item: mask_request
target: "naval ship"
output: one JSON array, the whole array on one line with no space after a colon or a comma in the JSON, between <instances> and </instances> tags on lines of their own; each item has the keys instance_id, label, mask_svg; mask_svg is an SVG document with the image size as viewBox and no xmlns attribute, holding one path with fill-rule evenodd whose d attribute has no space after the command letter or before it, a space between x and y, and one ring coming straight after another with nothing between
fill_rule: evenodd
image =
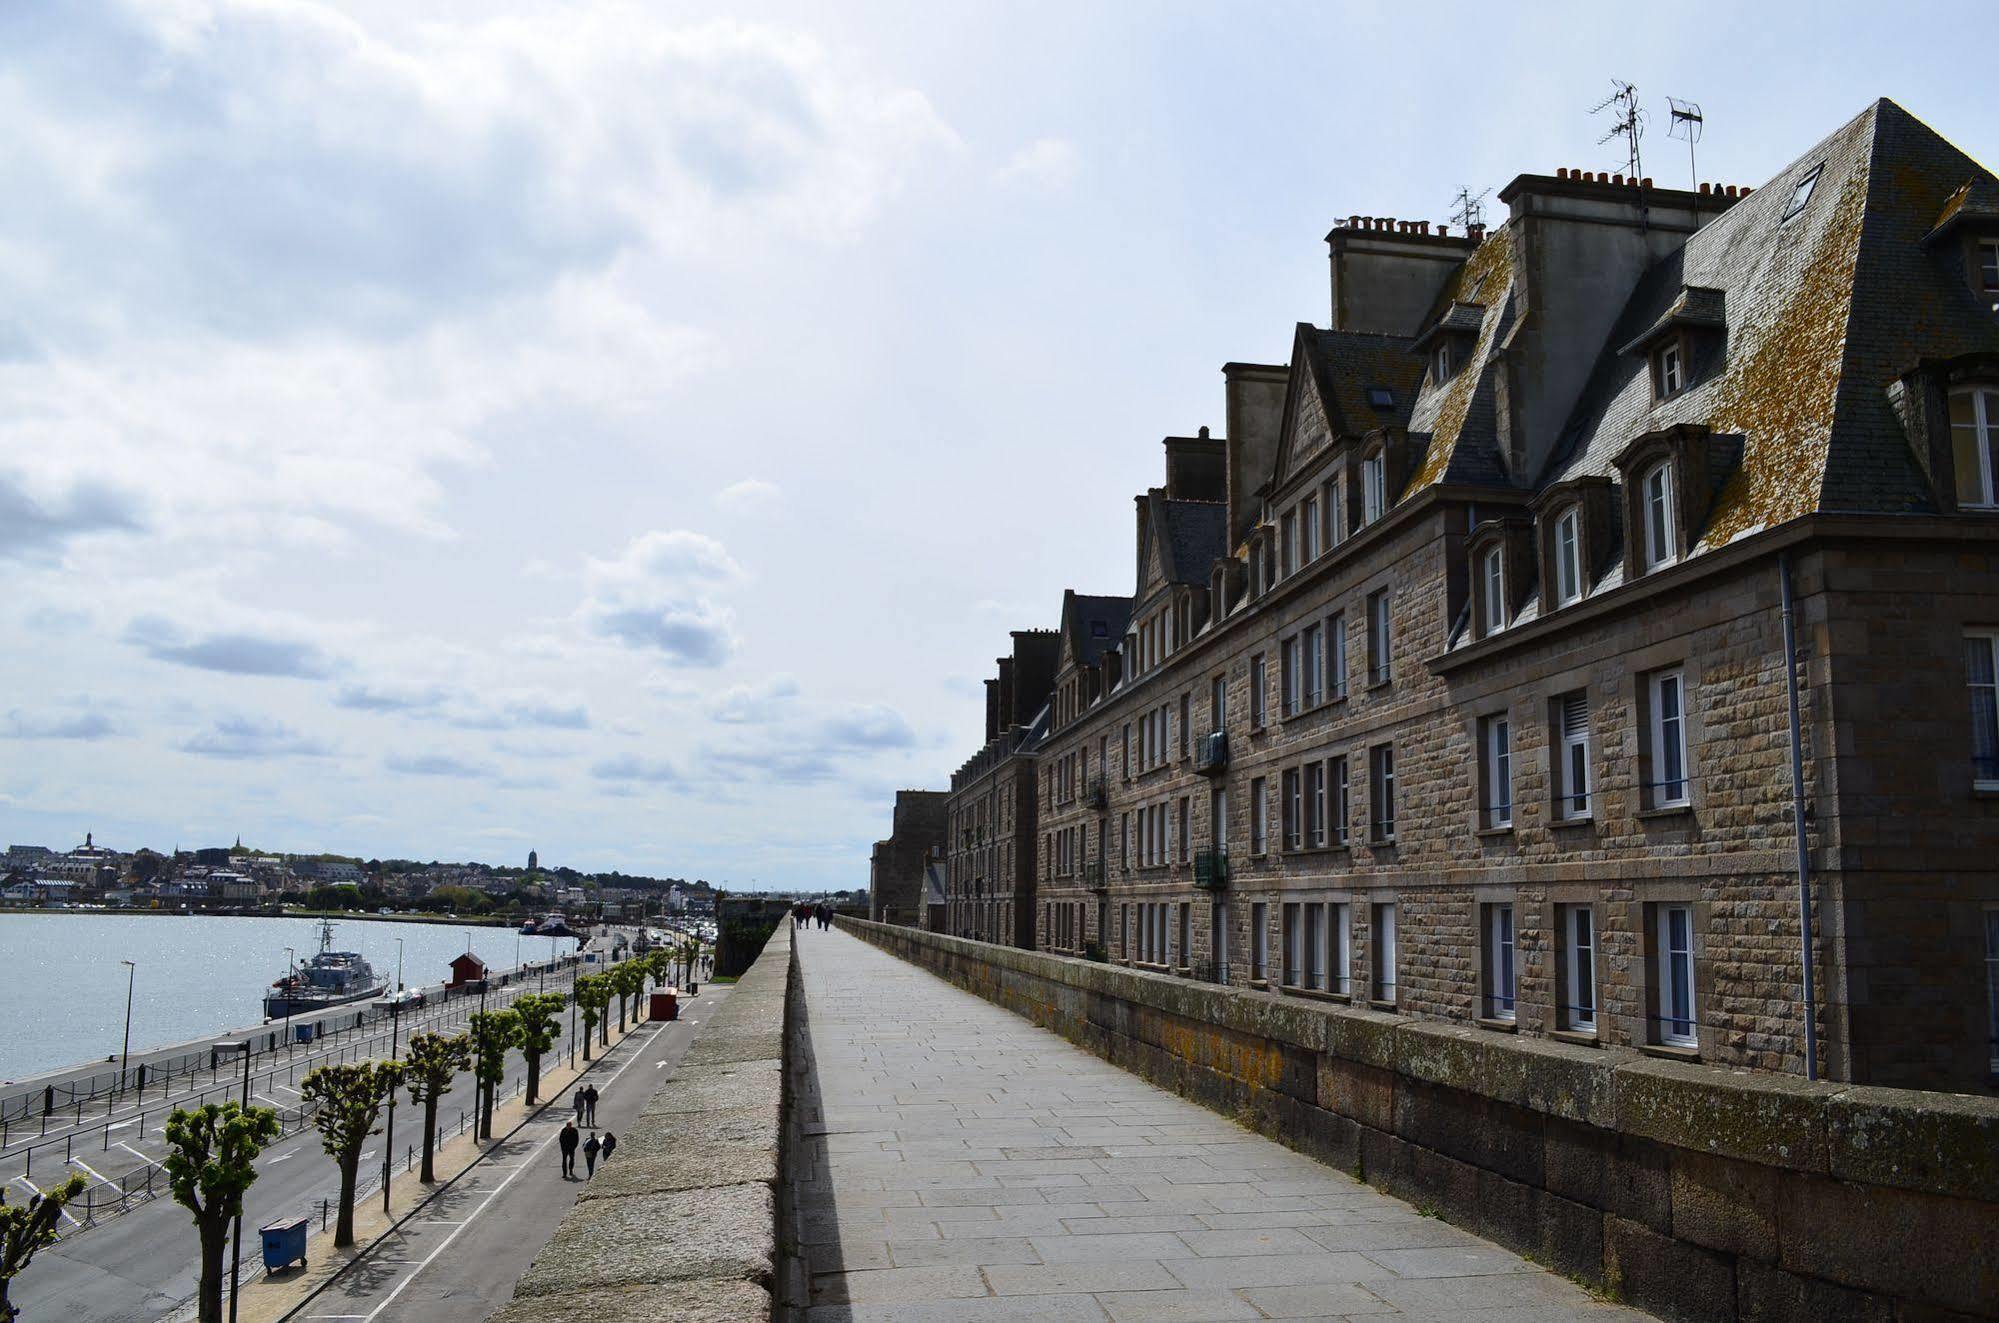
<instances>
[{"instance_id":1,"label":"naval ship","mask_svg":"<svg viewBox=\"0 0 1999 1323\"><path fill-rule=\"evenodd\" d=\"M332 932L330 921L322 919L320 927L320 951L304 964L288 971L287 975L274 983L264 1002L267 1019L305 1013L377 995L385 989L385 980L377 977L368 961L357 952L331 950Z\"/></svg>"}]
</instances>

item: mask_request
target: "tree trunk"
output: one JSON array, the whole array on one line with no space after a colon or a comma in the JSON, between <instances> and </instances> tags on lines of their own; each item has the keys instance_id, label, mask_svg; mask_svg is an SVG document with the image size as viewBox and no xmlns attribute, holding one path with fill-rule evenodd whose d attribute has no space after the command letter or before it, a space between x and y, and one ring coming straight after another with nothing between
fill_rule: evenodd
<instances>
[{"instance_id":1,"label":"tree trunk","mask_svg":"<svg viewBox=\"0 0 1999 1323\"><path fill-rule=\"evenodd\" d=\"M423 1152L420 1175L420 1181L425 1184L435 1183L433 1155L435 1145L436 1123L439 1100L438 1096L433 1094L425 1099L422 1146Z\"/></svg>"},{"instance_id":2,"label":"tree trunk","mask_svg":"<svg viewBox=\"0 0 1999 1323\"><path fill-rule=\"evenodd\" d=\"M354 1216L355 1188L360 1157L360 1150L358 1144L340 1159L340 1183L338 1213L334 1244L336 1248L348 1247L354 1244Z\"/></svg>"},{"instance_id":3,"label":"tree trunk","mask_svg":"<svg viewBox=\"0 0 1999 1323\"><path fill-rule=\"evenodd\" d=\"M540 1077L540 1055L527 1056L527 1084L525 1098L527 1104L532 1105L538 1102L538 1092Z\"/></svg>"},{"instance_id":4,"label":"tree trunk","mask_svg":"<svg viewBox=\"0 0 1999 1323\"><path fill-rule=\"evenodd\" d=\"M618 997L618 1018L619 1030L621 1034L626 1030L626 997L621 992Z\"/></svg>"},{"instance_id":5,"label":"tree trunk","mask_svg":"<svg viewBox=\"0 0 1999 1323\"><path fill-rule=\"evenodd\" d=\"M488 1140L492 1139L492 1120L494 1105L495 1082L486 1082L483 1087L483 1095L481 1107L480 1138Z\"/></svg>"},{"instance_id":6,"label":"tree trunk","mask_svg":"<svg viewBox=\"0 0 1999 1323\"><path fill-rule=\"evenodd\" d=\"M583 1059L587 1062L591 1060L591 1051L594 1034L594 1026L586 1020L582 1037L582 1045Z\"/></svg>"},{"instance_id":7,"label":"tree trunk","mask_svg":"<svg viewBox=\"0 0 1999 1323\"><path fill-rule=\"evenodd\" d=\"M200 1323L223 1323L222 1287L223 1262L228 1226L227 1218L204 1218L197 1221L200 1244L200 1264L198 1316Z\"/></svg>"}]
</instances>

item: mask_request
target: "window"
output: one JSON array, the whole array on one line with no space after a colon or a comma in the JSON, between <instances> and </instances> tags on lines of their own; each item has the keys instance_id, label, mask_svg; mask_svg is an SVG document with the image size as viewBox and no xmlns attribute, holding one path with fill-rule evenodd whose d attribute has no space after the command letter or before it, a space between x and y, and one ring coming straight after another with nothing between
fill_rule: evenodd
<instances>
[{"instance_id":1,"label":"window","mask_svg":"<svg viewBox=\"0 0 1999 1323\"><path fill-rule=\"evenodd\" d=\"M1384 589L1371 594L1368 599L1368 650L1369 684L1374 685L1386 684L1391 676L1392 648L1389 597L1388 590Z\"/></svg>"},{"instance_id":2,"label":"window","mask_svg":"<svg viewBox=\"0 0 1999 1323\"><path fill-rule=\"evenodd\" d=\"M1295 512L1287 511L1280 519L1280 555L1281 573L1287 578L1295 573L1298 565L1297 554L1297 521Z\"/></svg>"},{"instance_id":3,"label":"window","mask_svg":"<svg viewBox=\"0 0 1999 1323\"><path fill-rule=\"evenodd\" d=\"M1686 383L1681 347L1677 342L1670 342L1657 349L1653 356L1655 399L1664 400L1678 393Z\"/></svg>"},{"instance_id":4,"label":"window","mask_svg":"<svg viewBox=\"0 0 1999 1323\"><path fill-rule=\"evenodd\" d=\"M1210 731L1219 732L1225 730L1226 718L1226 684L1224 676L1218 675L1211 679L1210 705L1211 711Z\"/></svg>"},{"instance_id":5,"label":"window","mask_svg":"<svg viewBox=\"0 0 1999 1323\"><path fill-rule=\"evenodd\" d=\"M1254 902L1250 907L1250 931L1251 979L1259 981L1267 980L1268 938L1268 905L1263 902Z\"/></svg>"},{"instance_id":6,"label":"window","mask_svg":"<svg viewBox=\"0 0 1999 1323\"><path fill-rule=\"evenodd\" d=\"M1372 974L1372 999L1380 1003L1393 1004L1396 999L1397 939L1396 924L1396 906L1392 903L1376 903L1373 907L1373 928L1375 945Z\"/></svg>"},{"instance_id":7,"label":"window","mask_svg":"<svg viewBox=\"0 0 1999 1323\"><path fill-rule=\"evenodd\" d=\"M1449 336L1440 338L1431 355L1432 386L1448 381L1456 372L1458 355L1455 351L1455 346Z\"/></svg>"},{"instance_id":8,"label":"window","mask_svg":"<svg viewBox=\"0 0 1999 1323\"><path fill-rule=\"evenodd\" d=\"M1267 670L1265 658L1261 653L1250 657L1249 682L1250 723L1252 730L1260 730L1265 726L1267 714L1266 706Z\"/></svg>"},{"instance_id":9,"label":"window","mask_svg":"<svg viewBox=\"0 0 1999 1323\"><path fill-rule=\"evenodd\" d=\"M1656 905L1654 942L1657 974L1657 1041L1667 1046L1697 1047L1697 1013L1694 984L1693 919L1691 905L1674 903Z\"/></svg>"},{"instance_id":10,"label":"window","mask_svg":"<svg viewBox=\"0 0 1999 1323\"><path fill-rule=\"evenodd\" d=\"M1286 987L1300 987L1304 940L1301 911L1303 906L1297 903L1284 903L1281 910L1281 984Z\"/></svg>"},{"instance_id":11,"label":"window","mask_svg":"<svg viewBox=\"0 0 1999 1323\"><path fill-rule=\"evenodd\" d=\"M1346 490L1345 476L1341 474L1333 478L1326 486L1327 546L1336 546L1343 542L1347 535L1346 523L1347 513L1345 504Z\"/></svg>"},{"instance_id":12,"label":"window","mask_svg":"<svg viewBox=\"0 0 1999 1323\"><path fill-rule=\"evenodd\" d=\"M1559 933L1560 984L1563 1001L1556 1021L1562 1028L1579 1033L1595 1033L1597 1028L1595 985L1595 946L1592 907L1585 904L1557 906Z\"/></svg>"},{"instance_id":13,"label":"window","mask_svg":"<svg viewBox=\"0 0 1999 1323\"><path fill-rule=\"evenodd\" d=\"M1343 847L1347 844L1351 809L1347 759L1343 755L1329 760L1327 775L1329 799L1331 845Z\"/></svg>"},{"instance_id":14,"label":"window","mask_svg":"<svg viewBox=\"0 0 1999 1323\"><path fill-rule=\"evenodd\" d=\"M1505 1021L1515 1021L1516 975L1515 956L1514 907L1509 902L1482 905L1485 985L1481 1013L1484 1018Z\"/></svg>"},{"instance_id":15,"label":"window","mask_svg":"<svg viewBox=\"0 0 1999 1323\"><path fill-rule=\"evenodd\" d=\"M1327 699L1336 702L1345 698L1347 693L1347 634L1344 613L1336 613L1327 621L1325 629L1327 660Z\"/></svg>"},{"instance_id":16,"label":"window","mask_svg":"<svg viewBox=\"0 0 1999 1323\"><path fill-rule=\"evenodd\" d=\"M1990 1038L1990 1065L1994 1074L1999 1074L1999 908L1989 908L1984 911L1985 962L1988 988L1988 1023Z\"/></svg>"},{"instance_id":17,"label":"window","mask_svg":"<svg viewBox=\"0 0 1999 1323\"><path fill-rule=\"evenodd\" d=\"M1250 851L1252 855L1264 855L1267 850L1267 779L1259 777L1252 780L1250 790Z\"/></svg>"},{"instance_id":18,"label":"window","mask_svg":"<svg viewBox=\"0 0 1999 1323\"><path fill-rule=\"evenodd\" d=\"M1786 221L1803 209L1807 204L1823 169L1823 163L1816 165L1795 185L1779 223Z\"/></svg>"},{"instance_id":19,"label":"window","mask_svg":"<svg viewBox=\"0 0 1999 1323\"><path fill-rule=\"evenodd\" d=\"M1217 981L1224 984L1230 983L1229 954L1229 936L1226 903L1217 900L1211 907L1210 923L1211 931L1211 954Z\"/></svg>"},{"instance_id":20,"label":"window","mask_svg":"<svg viewBox=\"0 0 1999 1323\"><path fill-rule=\"evenodd\" d=\"M1510 827L1512 823L1510 726L1507 716L1502 714L1482 718L1481 723L1481 777L1484 793L1482 826L1489 829Z\"/></svg>"},{"instance_id":21,"label":"window","mask_svg":"<svg viewBox=\"0 0 1999 1323\"><path fill-rule=\"evenodd\" d=\"M1372 841L1383 844L1394 843L1396 831L1394 791L1394 754L1392 745L1382 745L1370 750Z\"/></svg>"},{"instance_id":22,"label":"window","mask_svg":"<svg viewBox=\"0 0 1999 1323\"><path fill-rule=\"evenodd\" d=\"M1133 775L1132 746L1132 728L1130 722L1125 722L1122 728L1122 751L1121 756L1123 777L1127 782L1131 780Z\"/></svg>"},{"instance_id":23,"label":"window","mask_svg":"<svg viewBox=\"0 0 1999 1323\"><path fill-rule=\"evenodd\" d=\"M1350 906L1343 903L1327 904L1326 938L1327 942L1327 990L1345 996L1351 994L1351 955Z\"/></svg>"},{"instance_id":24,"label":"window","mask_svg":"<svg viewBox=\"0 0 1999 1323\"><path fill-rule=\"evenodd\" d=\"M1385 455L1378 451L1363 460L1361 468L1362 486L1362 526L1370 525L1380 519L1385 512L1387 504L1385 476Z\"/></svg>"},{"instance_id":25,"label":"window","mask_svg":"<svg viewBox=\"0 0 1999 1323\"><path fill-rule=\"evenodd\" d=\"M1300 672L1302 692L1302 706L1307 709L1318 706L1322 699L1322 683L1323 667L1321 626L1314 624L1306 627L1300 635Z\"/></svg>"},{"instance_id":26,"label":"window","mask_svg":"<svg viewBox=\"0 0 1999 1323\"><path fill-rule=\"evenodd\" d=\"M1555 699L1554 817L1558 820L1572 821L1588 818L1591 813L1591 785L1588 740L1588 700L1584 691L1575 691Z\"/></svg>"},{"instance_id":27,"label":"window","mask_svg":"<svg viewBox=\"0 0 1999 1323\"><path fill-rule=\"evenodd\" d=\"M1303 767L1304 832L1306 845L1310 848L1322 848L1325 844L1325 768L1323 763L1313 762Z\"/></svg>"},{"instance_id":28,"label":"window","mask_svg":"<svg viewBox=\"0 0 1999 1323\"><path fill-rule=\"evenodd\" d=\"M1300 775L1298 769L1286 769L1281 776L1281 802L1280 807L1284 848L1289 851L1299 850L1301 843L1301 798Z\"/></svg>"},{"instance_id":29,"label":"window","mask_svg":"<svg viewBox=\"0 0 1999 1323\"><path fill-rule=\"evenodd\" d=\"M1966 636L1966 670L1969 695L1973 780L1978 787L1999 789L1999 662L1995 662L1995 655L1999 655L1999 633L1974 633Z\"/></svg>"},{"instance_id":30,"label":"window","mask_svg":"<svg viewBox=\"0 0 1999 1323\"><path fill-rule=\"evenodd\" d=\"M1999 481L1999 391L1983 389L1953 393L1949 400L1949 417L1952 439L1957 499L1960 507L1990 508L1999 505L1999 494L1995 494L1995 481Z\"/></svg>"},{"instance_id":31,"label":"window","mask_svg":"<svg viewBox=\"0 0 1999 1323\"><path fill-rule=\"evenodd\" d=\"M1483 613L1483 632L1488 635L1502 630L1506 623L1503 557L1501 548L1493 547L1482 555L1480 572Z\"/></svg>"},{"instance_id":32,"label":"window","mask_svg":"<svg viewBox=\"0 0 1999 1323\"><path fill-rule=\"evenodd\" d=\"M1183 967L1190 966L1192 961L1191 904L1187 902L1181 902L1178 906L1178 937L1177 944L1178 964Z\"/></svg>"},{"instance_id":33,"label":"window","mask_svg":"<svg viewBox=\"0 0 1999 1323\"><path fill-rule=\"evenodd\" d=\"M1302 686L1302 644L1300 636L1294 636L1283 641L1280 655L1281 709L1285 717L1295 716L1301 708Z\"/></svg>"},{"instance_id":34,"label":"window","mask_svg":"<svg viewBox=\"0 0 1999 1323\"><path fill-rule=\"evenodd\" d=\"M1580 527L1580 511L1572 505L1557 518L1554 535L1554 555L1557 604L1565 606L1580 600L1582 593Z\"/></svg>"},{"instance_id":35,"label":"window","mask_svg":"<svg viewBox=\"0 0 1999 1323\"><path fill-rule=\"evenodd\" d=\"M1644 569L1651 570L1670 564L1676 559L1671 463L1662 459L1645 471L1640 480L1641 517L1643 522Z\"/></svg>"},{"instance_id":36,"label":"window","mask_svg":"<svg viewBox=\"0 0 1999 1323\"><path fill-rule=\"evenodd\" d=\"M1318 499L1315 495L1306 498L1301 504L1299 522L1301 545L1301 563L1309 564L1321 554L1321 543L1322 527Z\"/></svg>"},{"instance_id":37,"label":"window","mask_svg":"<svg viewBox=\"0 0 1999 1323\"><path fill-rule=\"evenodd\" d=\"M1646 680L1649 711L1650 806L1656 808L1686 805L1689 801L1685 735L1684 680L1681 670L1669 670L1652 674Z\"/></svg>"},{"instance_id":38,"label":"window","mask_svg":"<svg viewBox=\"0 0 1999 1323\"><path fill-rule=\"evenodd\" d=\"M1178 802L1177 835L1178 862L1185 864L1191 860L1191 839L1190 824L1191 796L1182 796Z\"/></svg>"},{"instance_id":39,"label":"window","mask_svg":"<svg viewBox=\"0 0 1999 1323\"><path fill-rule=\"evenodd\" d=\"M1222 853L1226 851L1227 810L1227 794L1225 786L1217 785L1210 791L1210 823L1209 844L1212 851Z\"/></svg>"},{"instance_id":40,"label":"window","mask_svg":"<svg viewBox=\"0 0 1999 1323\"><path fill-rule=\"evenodd\" d=\"M1999 239L1984 239L1978 243L1979 287L1983 292L1999 294Z\"/></svg>"}]
</instances>

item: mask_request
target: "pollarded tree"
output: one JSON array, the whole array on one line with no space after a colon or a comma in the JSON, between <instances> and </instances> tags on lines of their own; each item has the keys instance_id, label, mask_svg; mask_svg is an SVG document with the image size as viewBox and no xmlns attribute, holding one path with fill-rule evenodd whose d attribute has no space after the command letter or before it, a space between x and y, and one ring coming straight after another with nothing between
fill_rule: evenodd
<instances>
[{"instance_id":1,"label":"pollarded tree","mask_svg":"<svg viewBox=\"0 0 1999 1323\"><path fill-rule=\"evenodd\" d=\"M404 1066L399 1062L355 1062L322 1066L307 1074L301 1088L303 1105L317 1108L313 1119L325 1152L336 1161L341 1176L335 1246L344 1247L354 1244L353 1217L358 1166L366 1139L377 1132L376 1124L384 1105L403 1078Z\"/></svg>"},{"instance_id":2,"label":"pollarded tree","mask_svg":"<svg viewBox=\"0 0 1999 1323\"><path fill-rule=\"evenodd\" d=\"M558 992L523 995L514 1003L512 1009L518 1019L518 1045L527 1065L526 1100L529 1104L537 1103L542 1058L552 1047L560 1032L560 1015L567 1002L566 996Z\"/></svg>"},{"instance_id":3,"label":"pollarded tree","mask_svg":"<svg viewBox=\"0 0 1999 1323\"><path fill-rule=\"evenodd\" d=\"M475 1078L479 1087L479 1138L491 1140L496 1088L504 1078L506 1053L520 1043L520 1021L514 1010L510 1009L476 1013L470 1017L469 1032L473 1050Z\"/></svg>"},{"instance_id":4,"label":"pollarded tree","mask_svg":"<svg viewBox=\"0 0 1999 1323\"><path fill-rule=\"evenodd\" d=\"M471 1067L471 1044L468 1034L446 1035L432 1032L412 1036L404 1066L404 1084L413 1103L424 1108L422 1156L420 1180L427 1184L435 1181L433 1160L436 1138L436 1124L440 1098L452 1088L459 1073Z\"/></svg>"},{"instance_id":5,"label":"pollarded tree","mask_svg":"<svg viewBox=\"0 0 1999 1323\"><path fill-rule=\"evenodd\" d=\"M253 1162L263 1149L282 1135L282 1127L274 1109L255 1107L243 1111L235 1101L172 1111L165 1127L167 1151L163 1164L174 1199L192 1212L200 1240L198 1303L199 1323L221 1323L223 1256L230 1222L241 1213L244 1194L257 1177Z\"/></svg>"},{"instance_id":6,"label":"pollarded tree","mask_svg":"<svg viewBox=\"0 0 1999 1323\"><path fill-rule=\"evenodd\" d=\"M605 1013L612 993L607 974L580 975L574 982L572 992L582 1010L585 1030L583 1043L585 1060L589 1060L592 1040L601 1024L605 1022Z\"/></svg>"},{"instance_id":7,"label":"pollarded tree","mask_svg":"<svg viewBox=\"0 0 1999 1323\"><path fill-rule=\"evenodd\" d=\"M37 1250L56 1241L56 1225L65 1206L86 1188L87 1182L82 1175L72 1175L57 1185L34 1193L25 1205L7 1205L4 1190L0 1188L0 1320L13 1320L17 1313L9 1300L10 1282L25 1269Z\"/></svg>"}]
</instances>

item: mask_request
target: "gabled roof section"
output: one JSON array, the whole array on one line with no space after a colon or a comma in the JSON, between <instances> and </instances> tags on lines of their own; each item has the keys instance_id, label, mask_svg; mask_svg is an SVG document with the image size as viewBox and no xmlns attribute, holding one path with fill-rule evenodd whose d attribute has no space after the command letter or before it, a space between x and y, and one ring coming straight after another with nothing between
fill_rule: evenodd
<instances>
[{"instance_id":1,"label":"gabled roof section","mask_svg":"<svg viewBox=\"0 0 1999 1323\"><path fill-rule=\"evenodd\" d=\"M1726 329L1725 291L1705 287L1683 286L1678 296L1660 317L1627 342L1618 347L1618 353L1630 354L1643 352L1666 331L1680 327L1719 330Z\"/></svg>"},{"instance_id":2,"label":"gabled roof section","mask_svg":"<svg viewBox=\"0 0 1999 1323\"><path fill-rule=\"evenodd\" d=\"M1384 425L1407 426L1423 375L1423 363L1412 354L1409 337L1378 333L1320 329L1301 322L1296 328L1291 375L1275 472L1279 484L1291 473L1293 458L1304 454L1299 428L1323 426L1330 440L1357 439Z\"/></svg>"},{"instance_id":3,"label":"gabled roof section","mask_svg":"<svg viewBox=\"0 0 1999 1323\"><path fill-rule=\"evenodd\" d=\"M1933 226L1926 237L1926 242L1939 239L1964 224L1982 224L1999 225L1999 184L1990 177L1981 175L1963 183L1946 198Z\"/></svg>"},{"instance_id":4,"label":"gabled roof section","mask_svg":"<svg viewBox=\"0 0 1999 1323\"><path fill-rule=\"evenodd\" d=\"M1742 437L1742 459L1717 496L1696 553L1821 509L1886 512L1928 509L1930 497L1888 401L1887 386L1918 358L1999 349L1999 326L1977 302L1954 255L1927 250L1922 242L1968 177L1991 189L1994 177L1898 106L1884 99L1874 104L1698 232L1639 281L1581 398L1544 481L1615 472L1613 457L1640 434L1688 422ZM1715 291L1727 313L1723 350L1686 391L1655 404L1646 363L1615 351L1671 315L1692 288ZM1815 169L1821 172L1808 202L1792 216L1784 216L1796 184Z\"/></svg>"},{"instance_id":5,"label":"gabled roof section","mask_svg":"<svg viewBox=\"0 0 1999 1323\"><path fill-rule=\"evenodd\" d=\"M1107 650L1121 645L1131 617L1132 599L1128 597L1083 595L1068 589L1065 593L1061 626L1065 664L1088 666L1097 664Z\"/></svg>"}]
</instances>

